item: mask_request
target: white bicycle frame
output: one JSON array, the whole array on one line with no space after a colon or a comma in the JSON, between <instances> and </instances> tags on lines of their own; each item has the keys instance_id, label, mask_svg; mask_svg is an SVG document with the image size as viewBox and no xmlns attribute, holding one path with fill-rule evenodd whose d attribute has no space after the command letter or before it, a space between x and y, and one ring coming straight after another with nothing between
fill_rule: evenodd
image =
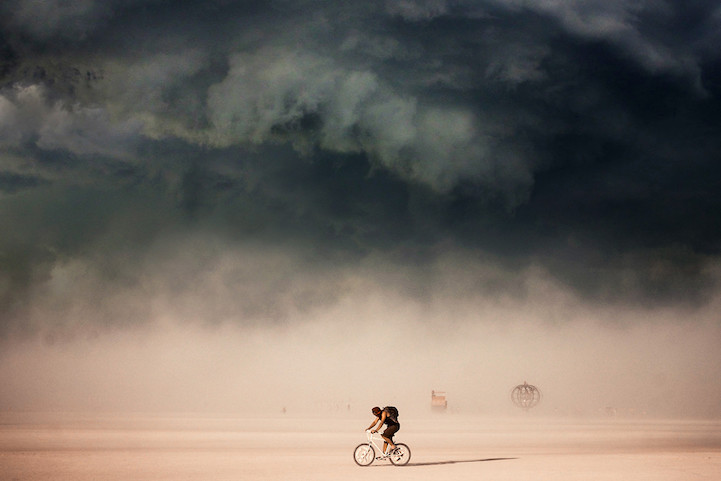
<instances>
[{"instance_id":1,"label":"white bicycle frame","mask_svg":"<svg viewBox=\"0 0 721 481\"><path fill-rule=\"evenodd\" d=\"M377 451L381 453L380 456L385 456L386 454L383 450L382 446L378 446L375 441L375 434L379 433L374 433L372 430L366 430L366 434L369 442L369 444L373 445ZM380 439L384 442L387 442L382 438L383 437L379 435Z\"/></svg>"}]
</instances>

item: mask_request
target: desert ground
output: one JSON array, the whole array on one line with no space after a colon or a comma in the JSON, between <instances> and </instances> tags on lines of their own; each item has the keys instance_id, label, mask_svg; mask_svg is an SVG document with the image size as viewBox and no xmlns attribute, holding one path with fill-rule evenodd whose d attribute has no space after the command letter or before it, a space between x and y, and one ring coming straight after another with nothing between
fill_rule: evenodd
<instances>
[{"instance_id":1,"label":"desert ground","mask_svg":"<svg viewBox=\"0 0 721 481\"><path fill-rule=\"evenodd\" d=\"M6 412L0 414L0 481L97 481L318 480L434 480L439 479L536 480L717 480L721 475L721 420L656 420L640 418L607 419L538 418L530 414L500 419L478 416L440 414L402 420L402 428L396 439L411 446L412 457L408 465L399 468L386 461L377 461L368 467L358 467L351 458L354 447L365 439L364 429L369 423L369 417L351 413L321 417L301 417L283 414L261 418L190 414L129 414L31 413Z\"/></svg>"}]
</instances>

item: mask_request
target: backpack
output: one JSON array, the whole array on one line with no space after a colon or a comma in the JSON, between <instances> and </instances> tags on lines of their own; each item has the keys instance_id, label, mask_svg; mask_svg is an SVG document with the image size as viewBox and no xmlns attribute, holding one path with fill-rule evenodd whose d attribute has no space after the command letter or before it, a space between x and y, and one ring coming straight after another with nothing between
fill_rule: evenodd
<instances>
[{"instance_id":1,"label":"backpack","mask_svg":"<svg viewBox=\"0 0 721 481\"><path fill-rule=\"evenodd\" d=\"M387 417L389 417L393 422L397 423L399 414L397 408L393 406L387 406L383 409L387 412Z\"/></svg>"}]
</instances>

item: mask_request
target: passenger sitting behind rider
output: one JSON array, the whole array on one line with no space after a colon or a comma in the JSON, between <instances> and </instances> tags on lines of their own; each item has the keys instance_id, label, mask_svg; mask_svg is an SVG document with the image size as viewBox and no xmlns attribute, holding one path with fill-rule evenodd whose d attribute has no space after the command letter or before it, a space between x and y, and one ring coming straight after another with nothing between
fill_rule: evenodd
<instances>
[{"instance_id":1,"label":"passenger sitting behind rider","mask_svg":"<svg viewBox=\"0 0 721 481\"><path fill-rule=\"evenodd\" d=\"M372 423L366 430L370 430L374 433L378 432L384 423L388 426L381 435L384 441L383 450L385 455L392 453L396 447L393 441L394 434L399 430L400 426L398 421L390 416L388 410L386 409L381 410L381 408L376 406L372 408L373 415L376 416ZM386 452L388 444L391 449ZM376 429L373 428L377 425Z\"/></svg>"}]
</instances>

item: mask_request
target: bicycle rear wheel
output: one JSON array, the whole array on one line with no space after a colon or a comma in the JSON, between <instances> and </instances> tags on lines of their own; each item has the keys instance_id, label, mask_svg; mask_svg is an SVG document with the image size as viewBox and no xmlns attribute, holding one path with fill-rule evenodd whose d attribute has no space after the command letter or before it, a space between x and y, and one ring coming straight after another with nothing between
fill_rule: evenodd
<instances>
[{"instance_id":1,"label":"bicycle rear wheel","mask_svg":"<svg viewBox=\"0 0 721 481\"><path fill-rule=\"evenodd\" d=\"M396 443L396 450L389 458L392 464L400 466L404 465L408 463L411 457L411 453L410 449L406 444L400 443Z\"/></svg>"},{"instance_id":2,"label":"bicycle rear wheel","mask_svg":"<svg viewBox=\"0 0 721 481\"><path fill-rule=\"evenodd\" d=\"M357 446L354 451L354 461L360 466L368 466L374 461L375 457L375 451L372 445L364 443Z\"/></svg>"}]
</instances>

